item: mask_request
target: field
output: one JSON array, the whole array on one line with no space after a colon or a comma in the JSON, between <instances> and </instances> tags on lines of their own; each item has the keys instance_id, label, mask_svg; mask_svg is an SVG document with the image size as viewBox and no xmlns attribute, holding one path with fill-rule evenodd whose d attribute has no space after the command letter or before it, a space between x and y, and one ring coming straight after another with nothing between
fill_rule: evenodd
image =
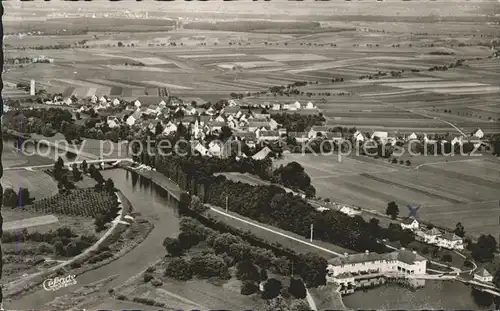
<instances>
[{"instance_id":1,"label":"field","mask_svg":"<svg viewBox=\"0 0 500 311\"><path fill-rule=\"evenodd\" d=\"M57 184L45 173L41 171L12 170L11 170L5 170L1 180L3 189L10 188L17 192L21 187L29 190L31 198L38 200L52 196L58 193Z\"/></svg>"},{"instance_id":2,"label":"field","mask_svg":"<svg viewBox=\"0 0 500 311\"><path fill-rule=\"evenodd\" d=\"M353 126L363 130L384 130L403 133L459 133L448 121L467 134L479 127L486 132L497 132L499 128L500 108L496 99L500 91L497 83L500 78L499 64L487 45L495 36L492 25L477 22L474 27L482 36L475 35L459 21L473 22L475 6L464 16L442 20L440 28L431 27L423 20L418 22L408 9L400 8L407 21L395 17L387 23L380 16L343 16L353 8L339 4L332 7L342 21L332 21L327 16L312 18L300 15L295 23L279 19L274 22L267 20L251 20L236 23L232 20L195 13L187 14L195 19L182 20L182 26L165 31L159 23L152 20L144 24L150 31L128 31L128 26L122 31L96 32L94 37L83 34L68 35L76 41L86 39L85 48L42 50L20 50L15 48L29 45L62 36L39 36L22 39L12 36L6 37L6 58L17 56L43 56L55 59L53 64L8 65L3 80L13 83L35 79L38 87L61 92L66 96L88 97L95 94L132 99L150 94L150 89L165 87L174 95L180 97L200 97L210 102L227 96L232 92L253 93L265 90L272 86L286 85L298 81L311 82L298 90L304 93L296 97L272 98L277 100L312 101L322 110L330 125ZM176 17L165 13L171 20L165 21L165 27L181 22ZM445 15L450 13L438 4L431 4L434 9ZM271 94L252 98L259 102L269 101ZM119 20L112 19L109 27L119 27ZM447 66L446 71L429 69L436 66ZM462 66L447 67L459 60L463 60ZM98 18L94 28L102 27L103 21ZM336 78L343 78L345 82L331 82ZM14 98L19 95L12 90L9 94ZM362 75L373 79L360 79ZM340 92L350 96L337 96ZM399 72L400 77L391 73Z\"/></svg>"},{"instance_id":3,"label":"field","mask_svg":"<svg viewBox=\"0 0 500 311\"><path fill-rule=\"evenodd\" d=\"M468 233L478 235L482 233L498 234L498 199L500 195L500 166L497 159L486 157L471 159L432 157L420 160L422 165L408 167L363 157L349 158L345 157L339 162L336 156L293 155L289 153L282 162L296 161L302 165L310 176L317 192L317 196L339 202L377 211L384 212L388 202L395 201L399 206L401 216L407 215L406 204L422 204L419 215L422 219L447 227L453 228L458 221L462 222ZM412 161L418 162L417 157L411 157Z\"/></svg>"}]
</instances>

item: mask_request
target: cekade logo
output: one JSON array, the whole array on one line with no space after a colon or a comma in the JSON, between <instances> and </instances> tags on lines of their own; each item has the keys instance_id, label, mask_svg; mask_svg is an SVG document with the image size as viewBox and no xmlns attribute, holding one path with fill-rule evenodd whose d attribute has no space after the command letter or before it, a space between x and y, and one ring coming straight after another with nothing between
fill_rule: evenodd
<instances>
[{"instance_id":1,"label":"cekade logo","mask_svg":"<svg viewBox=\"0 0 500 311\"><path fill-rule=\"evenodd\" d=\"M77 284L75 275L69 275L65 277L57 277L53 279L47 279L43 282L43 286L46 291L53 291L73 285Z\"/></svg>"}]
</instances>

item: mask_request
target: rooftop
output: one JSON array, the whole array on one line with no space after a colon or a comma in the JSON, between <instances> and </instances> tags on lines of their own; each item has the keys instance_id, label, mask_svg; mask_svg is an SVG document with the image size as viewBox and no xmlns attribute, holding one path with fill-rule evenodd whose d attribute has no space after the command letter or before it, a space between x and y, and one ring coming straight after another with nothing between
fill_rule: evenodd
<instances>
[{"instance_id":1,"label":"rooftop","mask_svg":"<svg viewBox=\"0 0 500 311\"><path fill-rule=\"evenodd\" d=\"M401 249L390 253L382 254L371 252L360 253L348 255L343 257L337 257L329 260L328 262L333 265L339 265L359 263L367 262L380 261L391 261L398 260L408 264L412 264L417 261L422 261L427 260L415 252L403 249Z\"/></svg>"},{"instance_id":2,"label":"rooftop","mask_svg":"<svg viewBox=\"0 0 500 311\"><path fill-rule=\"evenodd\" d=\"M476 275L483 277L490 277L492 276L484 267L480 269L475 272Z\"/></svg>"}]
</instances>

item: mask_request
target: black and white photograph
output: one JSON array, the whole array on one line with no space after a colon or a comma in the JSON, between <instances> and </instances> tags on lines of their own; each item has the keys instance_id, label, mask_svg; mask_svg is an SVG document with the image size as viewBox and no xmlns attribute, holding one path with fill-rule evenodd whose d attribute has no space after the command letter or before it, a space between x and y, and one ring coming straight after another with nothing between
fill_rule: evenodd
<instances>
[{"instance_id":1,"label":"black and white photograph","mask_svg":"<svg viewBox=\"0 0 500 311\"><path fill-rule=\"evenodd\" d=\"M0 3L2 41L0 182L0 311L152 310L317 311L332 310L500 310L500 0L296 0L121 1L9 0Z\"/></svg>"}]
</instances>

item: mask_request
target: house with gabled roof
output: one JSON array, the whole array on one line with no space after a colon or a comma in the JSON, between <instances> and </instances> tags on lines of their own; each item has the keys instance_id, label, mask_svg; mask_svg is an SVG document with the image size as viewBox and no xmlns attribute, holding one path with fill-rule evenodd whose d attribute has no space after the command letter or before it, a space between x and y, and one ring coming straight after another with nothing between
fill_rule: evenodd
<instances>
[{"instance_id":1,"label":"house with gabled roof","mask_svg":"<svg viewBox=\"0 0 500 311\"><path fill-rule=\"evenodd\" d=\"M438 228L433 227L432 229L428 230L416 230L415 233L416 239L425 243L430 244L436 244L437 242L437 238L442 235L442 232L437 229Z\"/></svg>"},{"instance_id":2,"label":"house with gabled roof","mask_svg":"<svg viewBox=\"0 0 500 311\"><path fill-rule=\"evenodd\" d=\"M489 283L493 282L493 277L484 267L479 269L474 273L474 279L477 280L481 282Z\"/></svg>"},{"instance_id":3,"label":"house with gabled roof","mask_svg":"<svg viewBox=\"0 0 500 311\"><path fill-rule=\"evenodd\" d=\"M126 123L130 126L132 126L142 117L142 113L140 109L138 109L127 118Z\"/></svg>"},{"instance_id":4,"label":"house with gabled roof","mask_svg":"<svg viewBox=\"0 0 500 311\"><path fill-rule=\"evenodd\" d=\"M408 217L401 222L401 228L404 230L417 230L419 227L419 222L413 217Z\"/></svg>"},{"instance_id":5,"label":"house with gabled roof","mask_svg":"<svg viewBox=\"0 0 500 311\"><path fill-rule=\"evenodd\" d=\"M311 138L316 138L318 135L318 133L322 133L320 134L325 137L328 132L328 128L325 126L313 126L307 131L308 133L308 138L313 139Z\"/></svg>"},{"instance_id":6,"label":"house with gabled roof","mask_svg":"<svg viewBox=\"0 0 500 311\"><path fill-rule=\"evenodd\" d=\"M211 157L212 155L208 149L199 142L197 142L196 141L195 146L193 149L194 151L199 153L200 155L205 156Z\"/></svg>"},{"instance_id":7,"label":"house with gabled roof","mask_svg":"<svg viewBox=\"0 0 500 311\"><path fill-rule=\"evenodd\" d=\"M407 140L417 140L418 138L416 134L414 133L410 133L412 134L408 135Z\"/></svg>"},{"instance_id":8,"label":"house with gabled roof","mask_svg":"<svg viewBox=\"0 0 500 311\"><path fill-rule=\"evenodd\" d=\"M463 240L463 239L452 232L447 232L441 236L437 238L437 243L436 245L444 248L451 249L457 249L459 250L464 249Z\"/></svg>"},{"instance_id":9,"label":"house with gabled roof","mask_svg":"<svg viewBox=\"0 0 500 311\"><path fill-rule=\"evenodd\" d=\"M474 132L473 132L472 136L479 137L477 138L482 139L484 136L484 132L479 128Z\"/></svg>"},{"instance_id":10,"label":"house with gabled roof","mask_svg":"<svg viewBox=\"0 0 500 311\"><path fill-rule=\"evenodd\" d=\"M169 121L164 127L163 132L162 134L166 136L170 135L171 134L176 133L177 129L177 125Z\"/></svg>"},{"instance_id":11,"label":"house with gabled roof","mask_svg":"<svg viewBox=\"0 0 500 311\"><path fill-rule=\"evenodd\" d=\"M255 160L262 160L264 159L272 152L271 149L266 146L258 152L251 157Z\"/></svg>"}]
</instances>

